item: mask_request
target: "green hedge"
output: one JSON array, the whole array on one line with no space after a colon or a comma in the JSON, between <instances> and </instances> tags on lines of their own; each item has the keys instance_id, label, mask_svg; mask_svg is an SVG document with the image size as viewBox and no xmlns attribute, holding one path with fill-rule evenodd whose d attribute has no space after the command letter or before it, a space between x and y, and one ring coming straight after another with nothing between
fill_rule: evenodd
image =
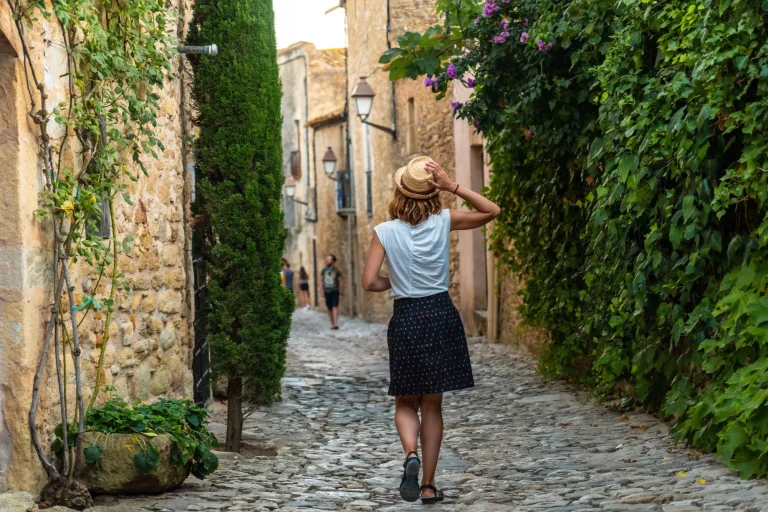
<instances>
[{"instance_id":1,"label":"green hedge","mask_svg":"<svg viewBox=\"0 0 768 512\"><path fill-rule=\"evenodd\" d=\"M203 319L206 323L214 373L242 383L249 398L267 404L280 397L280 378L284 374L286 345L294 304L292 295L281 286L280 271L285 233L281 208L281 192L283 184L281 134L281 89L276 58L274 19L271 0L197 0L189 38L191 44L217 44L220 50L218 56L193 58L195 70L194 94L199 110L199 136L194 144L199 198L195 205L198 232L206 233L203 248L208 271L206 312Z\"/></svg>"},{"instance_id":2,"label":"green hedge","mask_svg":"<svg viewBox=\"0 0 768 512\"><path fill-rule=\"evenodd\" d=\"M487 2L438 0L438 9L447 14L446 26L434 27L424 34L404 34L398 47L381 56L393 78L428 76L427 84L441 97L454 74L466 82L472 72L475 83L471 101L457 107L457 115L473 121L486 136L494 170L490 193L503 207L493 240L509 268L528 277L521 314L528 324L549 330L552 339L541 367L552 375L565 376L589 385L600 395L622 397L625 403L646 406L676 420L676 436L718 454L745 477L768 475L768 299L765 294L768 277L768 157L768 48L767 1L537 1L527 0Z\"/></svg>"}]
</instances>

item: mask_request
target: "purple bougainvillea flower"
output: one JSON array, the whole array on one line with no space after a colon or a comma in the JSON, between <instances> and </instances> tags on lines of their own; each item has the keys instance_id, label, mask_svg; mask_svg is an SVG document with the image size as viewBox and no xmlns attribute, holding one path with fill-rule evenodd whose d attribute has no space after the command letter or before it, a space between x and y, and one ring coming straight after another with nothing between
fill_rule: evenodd
<instances>
[{"instance_id":1,"label":"purple bougainvillea flower","mask_svg":"<svg viewBox=\"0 0 768 512\"><path fill-rule=\"evenodd\" d=\"M428 76L424 78L424 85L425 87L429 87L432 86L432 78Z\"/></svg>"},{"instance_id":2,"label":"purple bougainvillea flower","mask_svg":"<svg viewBox=\"0 0 768 512\"><path fill-rule=\"evenodd\" d=\"M537 42L537 46L539 51L542 52L547 50L548 48L547 44L542 41L540 38ZM550 46L551 48L551 43Z\"/></svg>"},{"instance_id":3,"label":"purple bougainvillea flower","mask_svg":"<svg viewBox=\"0 0 768 512\"><path fill-rule=\"evenodd\" d=\"M495 4L495 0L487 0L487 1L484 7L483 13L485 17L492 17L495 13L499 11L500 7Z\"/></svg>"},{"instance_id":4,"label":"purple bougainvillea flower","mask_svg":"<svg viewBox=\"0 0 768 512\"><path fill-rule=\"evenodd\" d=\"M520 42L523 43L524 43L529 39L530 35L526 32L525 31L521 34L520 38Z\"/></svg>"},{"instance_id":5,"label":"purple bougainvillea flower","mask_svg":"<svg viewBox=\"0 0 768 512\"><path fill-rule=\"evenodd\" d=\"M463 105L459 102L453 102L449 105L451 105L451 107L454 111L459 109Z\"/></svg>"},{"instance_id":6,"label":"purple bougainvillea flower","mask_svg":"<svg viewBox=\"0 0 768 512\"><path fill-rule=\"evenodd\" d=\"M479 24L480 22L480 18L475 18L474 21L475 24Z\"/></svg>"},{"instance_id":7,"label":"purple bougainvillea flower","mask_svg":"<svg viewBox=\"0 0 768 512\"><path fill-rule=\"evenodd\" d=\"M468 78L466 81L466 86L469 88L474 88L475 84L475 82L472 78Z\"/></svg>"},{"instance_id":8,"label":"purple bougainvillea flower","mask_svg":"<svg viewBox=\"0 0 768 512\"><path fill-rule=\"evenodd\" d=\"M455 79L458 77L455 66L452 62L448 67L446 73L447 77L450 79Z\"/></svg>"}]
</instances>

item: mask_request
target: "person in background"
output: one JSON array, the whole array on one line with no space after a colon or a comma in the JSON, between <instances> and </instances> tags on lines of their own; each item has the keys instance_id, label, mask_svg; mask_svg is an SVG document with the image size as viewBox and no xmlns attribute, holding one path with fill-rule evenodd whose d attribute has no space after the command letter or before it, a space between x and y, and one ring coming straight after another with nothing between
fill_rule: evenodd
<instances>
[{"instance_id":1,"label":"person in background","mask_svg":"<svg viewBox=\"0 0 768 512\"><path fill-rule=\"evenodd\" d=\"M282 272L284 284L284 287L294 294L293 286L293 282L294 274L293 270L290 269L290 265L287 261L283 261L283 268Z\"/></svg>"},{"instance_id":2,"label":"person in background","mask_svg":"<svg viewBox=\"0 0 768 512\"><path fill-rule=\"evenodd\" d=\"M338 329L338 308L340 301L343 296L342 289L342 278L341 273L336 267L336 259L335 255L331 254L326 257L326 266L322 272L322 289L328 311L332 329Z\"/></svg>"},{"instance_id":3,"label":"person in background","mask_svg":"<svg viewBox=\"0 0 768 512\"><path fill-rule=\"evenodd\" d=\"M299 278L300 292L299 296L301 305L303 306L306 311L311 309L310 303L309 282L309 276L304 267L302 266L299 271Z\"/></svg>"}]
</instances>

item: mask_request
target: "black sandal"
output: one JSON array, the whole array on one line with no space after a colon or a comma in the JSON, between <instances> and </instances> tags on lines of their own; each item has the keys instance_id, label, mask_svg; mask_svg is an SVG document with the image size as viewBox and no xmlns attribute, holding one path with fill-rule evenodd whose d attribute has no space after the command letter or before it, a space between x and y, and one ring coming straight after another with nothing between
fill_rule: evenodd
<instances>
[{"instance_id":1,"label":"black sandal","mask_svg":"<svg viewBox=\"0 0 768 512\"><path fill-rule=\"evenodd\" d=\"M413 451L407 453L406 459L403 465L404 471L400 486L399 488L402 499L408 502L413 502L418 500L420 496L420 490L418 481L418 477L420 468L420 460L417 455L417 452ZM410 457L411 453L416 454L416 456Z\"/></svg>"},{"instance_id":2,"label":"black sandal","mask_svg":"<svg viewBox=\"0 0 768 512\"><path fill-rule=\"evenodd\" d=\"M434 496L430 497L421 497L422 504L434 504L440 502L444 500L444 496L443 492L439 490L433 485L429 484L425 484L420 486L420 492L426 489L430 489L434 492Z\"/></svg>"}]
</instances>

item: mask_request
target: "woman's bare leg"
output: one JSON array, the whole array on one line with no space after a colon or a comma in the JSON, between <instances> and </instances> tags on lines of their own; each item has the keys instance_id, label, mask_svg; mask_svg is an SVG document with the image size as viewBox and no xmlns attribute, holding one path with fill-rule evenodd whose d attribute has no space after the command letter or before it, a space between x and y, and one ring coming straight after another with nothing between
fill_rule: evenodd
<instances>
[{"instance_id":1,"label":"woman's bare leg","mask_svg":"<svg viewBox=\"0 0 768 512\"><path fill-rule=\"evenodd\" d=\"M395 397L395 404L396 408L395 415L395 424L406 456L411 452L417 452L420 424L418 415L419 399L419 395L412 395L408 396L399 396Z\"/></svg>"},{"instance_id":2,"label":"woman's bare leg","mask_svg":"<svg viewBox=\"0 0 768 512\"><path fill-rule=\"evenodd\" d=\"M422 485L428 484L435 485L435 475L443 434L442 401L442 393L433 394L421 395L420 399L421 419L421 438L423 471L422 476ZM423 493L423 497L430 497L434 496L433 490L425 489Z\"/></svg>"}]
</instances>

